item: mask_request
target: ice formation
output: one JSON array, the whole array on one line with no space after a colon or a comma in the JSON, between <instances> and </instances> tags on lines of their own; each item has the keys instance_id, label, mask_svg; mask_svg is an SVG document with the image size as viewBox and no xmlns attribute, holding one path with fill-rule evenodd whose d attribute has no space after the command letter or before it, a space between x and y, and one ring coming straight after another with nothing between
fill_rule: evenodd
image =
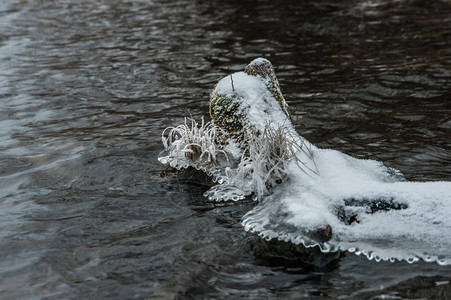
<instances>
[{"instance_id":1,"label":"ice formation","mask_svg":"<svg viewBox=\"0 0 451 300\"><path fill-rule=\"evenodd\" d=\"M337 151L316 148L295 131L290 119L290 113L271 64L268 60L258 58L250 63L243 72L237 72L220 80L211 95L210 104L211 122L199 124L193 120L163 132L163 141L166 151L159 157L160 161L178 169L192 167L205 172L218 183L204 194L211 201L236 201L252 195L259 203L243 217L242 224L246 231L251 231L268 240L275 239L309 247L318 246L323 252L348 251L364 255L369 259L389 261L404 260L411 263L420 260L451 266L451 182L407 182L399 171L386 167L379 161L357 159ZM327 238L317 236L318 228L332 228Z\"/></svg>"}]
</instances>

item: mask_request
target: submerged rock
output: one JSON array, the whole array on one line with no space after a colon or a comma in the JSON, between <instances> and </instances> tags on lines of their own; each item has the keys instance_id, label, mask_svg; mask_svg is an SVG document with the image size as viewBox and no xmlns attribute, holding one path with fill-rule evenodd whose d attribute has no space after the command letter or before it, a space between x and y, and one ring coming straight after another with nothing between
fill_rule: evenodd
<instances>
[{"instance_id":1,"label":"submerged rock","mask_svg":"<svg viewBox=\"0 0 451 300\"><path fill-rule=\"evenodd\" d=\"M253 245L254 254L259 257L266 258L270 258L282 259L291 262L298 262L321 267L325 267L334 262L341 257L342 253L338 252L323 253L319 247L315 246L309 248L289 242L281 241L277 239L272 239L268 241L264 239L259 239L254 241Z\"/></svg>"}]
</instances>

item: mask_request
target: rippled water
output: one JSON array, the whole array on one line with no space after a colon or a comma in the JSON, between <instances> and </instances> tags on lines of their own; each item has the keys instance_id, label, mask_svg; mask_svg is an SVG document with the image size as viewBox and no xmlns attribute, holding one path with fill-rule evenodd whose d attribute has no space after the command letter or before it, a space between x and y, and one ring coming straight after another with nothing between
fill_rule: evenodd
<instances>
[{"instance_id":1,"label":"rippled water","mask_svg":"<svg viewBox=\"0 0 451 300\"><path fill-rule=\"evenodd\" d=\"M409 180L451 180L450 110L451 65L451 5L446 1L348 1L342 4L325 1L214 1L82 0L78 1L5 0L0 3L0 292L2 299L32 298L43 299L80 298L234 298L238 297L323 298L365 298L389 296L408 298L444 298L451 294L451 268L425 263L375 263L348 253L326 268L317 268L299 263L258 257L252 250L252 236L245 234L239 220L254 205L250 202L232 205L208 203L201 195L207 189L202 185L176 176L160 177L162 167L156 159L162 148L159 135L166 126L180 123L186 114L197 118L208 113L208 96L216 82L230 71L241 70L253 57L264 56L273 63L300 133L319 147L336 149L356 157L377 159L402 171Z\"/></svg>"}]
</instances>

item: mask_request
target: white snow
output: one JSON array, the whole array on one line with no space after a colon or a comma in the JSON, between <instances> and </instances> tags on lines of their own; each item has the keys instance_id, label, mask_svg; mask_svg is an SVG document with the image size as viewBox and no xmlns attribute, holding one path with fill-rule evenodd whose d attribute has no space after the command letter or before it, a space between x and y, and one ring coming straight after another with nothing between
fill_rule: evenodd
<instances>
[{"instance_id":1,"label":"white snow","mask_svg":"<svg viewBox=\"0 0 451 300\"><path fill-rule=\"evenodd\" d=\"M269 209L260 208L249 212L243 219L243 225L249 230L253 230L263 236L280 237L287 238L293 242L308 245L318 245L324 249L329 246L301 235L312 229L312 225L318 228L328 223L333 229L333 239L326 244L332 245L333 250L349 250L366 255L369 259L378 257L383 260L397 259L412 262L421 258L427 261L436 261L444 266L451 263L451 182L411 182L401 181L379 162L371 160L360 160L333 150L312 149L319 175L315 176L307 175L292 164L291 180L269 201L264 202L260 205ZM370 213L367 201L386 201L405 205L406 209L394 209ZM349 214L354 214L360 222L348 224L337 218L338 209L347 210ZM346 205L345 200L354 199L354 205ZM277 212L272 218L267 218L268 211ZM287 233L287 229L294 226L296 230Z\"/></svg>"}]
</instances>

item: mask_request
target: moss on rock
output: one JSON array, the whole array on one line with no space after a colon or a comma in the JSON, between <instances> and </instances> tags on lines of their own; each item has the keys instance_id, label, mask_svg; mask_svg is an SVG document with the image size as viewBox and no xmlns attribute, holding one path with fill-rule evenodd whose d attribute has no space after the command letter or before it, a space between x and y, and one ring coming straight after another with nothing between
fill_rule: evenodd
<instances>
[{"instance_id":1,"label":"moss on rock","mask_svg":"<svg viewBox=\"0 0 451 300\"><path fill-rule=\"evenodd\" d=\"M244 135L245 127L253 127L247 120L246 111L246 107L241 105L246 105L240 95L233 87L233 78L231 74L230 76L232 90L226 92L215 89L210 96L210 114L213 120L214 124L221 128L226 134L227 138L233 138L240 143L245 139ZM267 89L277 101L282 109L283 113L291 120L291 117L288 106L284 98L272 65L268 60L261 58L257 58L247 65L244 72L248 75L257 77L263 82ZM242 145L244 149L246 145Z\"/></svg>"},{"instance_id":2,"label":"moss on rock","mask_svg":"<svg viewBox=\"0 0 451 300\"><path fill-rule=\"evenodd\" d=\"M245 116L240 113L240 104L236 101L234 96L221 94L217 93L212 93L210 97L210 114L215 124L223 130L230 134L234 135L238 134L243 131Z\"/></svg>"}]
</instances>

